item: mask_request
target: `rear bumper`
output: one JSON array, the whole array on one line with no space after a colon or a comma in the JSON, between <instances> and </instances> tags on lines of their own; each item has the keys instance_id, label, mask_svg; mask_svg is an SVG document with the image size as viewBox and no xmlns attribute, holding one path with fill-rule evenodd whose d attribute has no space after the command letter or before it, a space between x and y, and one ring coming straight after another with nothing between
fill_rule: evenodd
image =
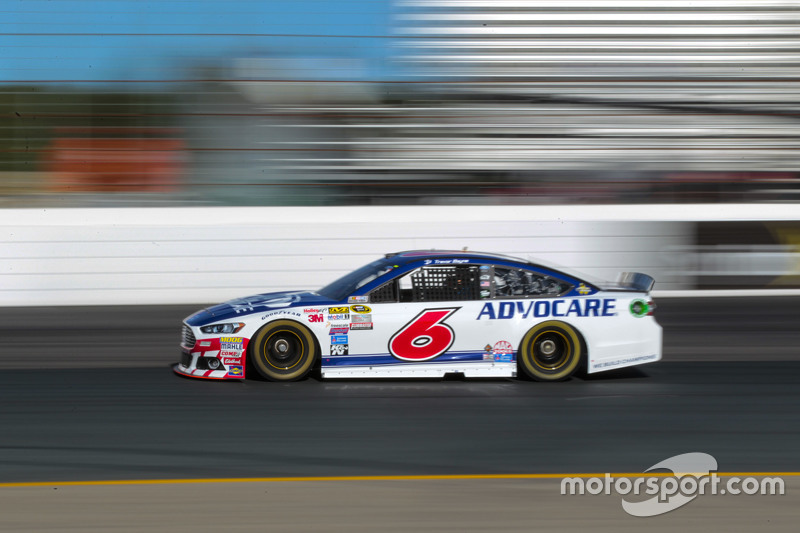
<instances>
[{"instance_id":1,"label":"rear bumper","mask_svg":"<svg viewBox=\"0 0 800 533\"><path fill-rule=\"evenodd\" d=\"M640 323L640 327L634 332L630 332L627 337L620 336L616 339L606 339L595 344L593 352L590 348L587 369L588 373L592 373L655 362L661 360L663 348L663 329L652 317L648 317Z\"/></svg>"}]
</instances>

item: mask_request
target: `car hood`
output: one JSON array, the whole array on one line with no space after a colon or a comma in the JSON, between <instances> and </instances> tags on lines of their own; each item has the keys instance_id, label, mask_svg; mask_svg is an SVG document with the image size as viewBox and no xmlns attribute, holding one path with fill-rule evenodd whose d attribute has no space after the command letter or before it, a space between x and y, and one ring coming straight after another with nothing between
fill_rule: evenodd
<instances>
[{"instance_id":1,"label":"car hood","mask_svg":"<svg viewBox=\"0 0 800 533\"><path fill-rule=\"evenodd\" d=\"M230 319L284 308L325 305L336 303L330 299L310 291L298 291L294 292L279 292L260 294L247 297L234 299L202 310L192 315L185 320L190 326L201 326Z\"/></svg>"}]
</instances>

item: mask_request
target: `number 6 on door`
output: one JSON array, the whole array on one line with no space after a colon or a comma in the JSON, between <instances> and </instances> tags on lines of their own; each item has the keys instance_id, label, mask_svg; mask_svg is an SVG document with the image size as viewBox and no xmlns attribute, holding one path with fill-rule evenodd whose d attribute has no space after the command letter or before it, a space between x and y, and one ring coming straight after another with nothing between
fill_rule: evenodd
<instances>
[{"instance_id":1,"label":"number 6 on door","mask_svg":"<svg viewBox=\"0 0 800 533\"><path fill-rule=\"evenodd\" d=\"M455 334L452 327L442 322L460 308L443 308L441 309L427 309L423 311L396 333L392 337L389 342L389 350L392 355L401 360L418 362L433 359L445 353L452 345L455 339Z\"/></svg>"}]
</instances>

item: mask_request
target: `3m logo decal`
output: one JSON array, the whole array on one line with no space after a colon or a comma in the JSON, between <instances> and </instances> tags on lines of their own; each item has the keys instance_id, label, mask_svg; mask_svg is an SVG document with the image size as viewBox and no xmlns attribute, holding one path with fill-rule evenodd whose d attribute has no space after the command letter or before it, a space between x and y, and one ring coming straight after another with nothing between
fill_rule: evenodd
<instances>
[{"instance_id":1,"label":"3m logo decal","mask_svg":"<svg viewBox=\"0 0 800 533\"><path fill-rule=\"evenodd\" d=\"M443 322L460 308L444 308L442 309L425 309L392 337L389 342L389 350L392 355L401 360L417 362L431 360L445 353L452 345L455 339L455 333L449 325Z\"/></svg>"}]
</instances>

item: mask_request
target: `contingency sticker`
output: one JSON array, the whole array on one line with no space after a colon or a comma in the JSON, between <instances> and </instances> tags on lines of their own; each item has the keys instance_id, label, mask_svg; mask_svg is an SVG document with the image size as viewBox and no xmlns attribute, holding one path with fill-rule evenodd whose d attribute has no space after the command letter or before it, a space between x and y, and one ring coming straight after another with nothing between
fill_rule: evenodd
<instances>
[{"instance_id":1,"label":"contingency sticker","mask_svg":"<svg viewBox=\"0 0 800 533\"><path fill-rule=\"evenodd\" d=\"M506 341L497 341L492 348L492 353L496 362L512 362L513 360L514 349L510 342Z\"/></svg>"},{"instance_id":2,"label":"contingency sticker","mask_svg":"<svg viewBox=\"0 0 800 533\"><path fill-rule=\"evenodd\" d=\"M243 337L220 337L220 349L226 351L243 351Z\"/></svg>"},{"instance_id":3,"label":"contingency sticker","mask_svg":"<svg viewBox=\"0 0 800 533\"><path fill-rule=\"evenodd\" d=\"M341 356L349 354L349 345L345 344L330 345L330 356Z\"/></svg>"}]
</instances>

